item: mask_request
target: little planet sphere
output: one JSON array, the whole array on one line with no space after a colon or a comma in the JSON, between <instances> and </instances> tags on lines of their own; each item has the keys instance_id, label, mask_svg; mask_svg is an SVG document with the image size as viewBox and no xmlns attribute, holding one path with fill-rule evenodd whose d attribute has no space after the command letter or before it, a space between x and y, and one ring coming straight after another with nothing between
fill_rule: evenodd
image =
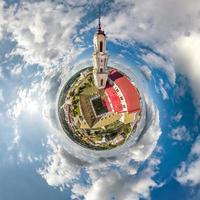
<instances>
[{"instance_id":1,"label":"little planet sphere","mask_svg":"<svg viewBox=\"0 0 200 200\"><path fill-rule=\"evenodd\" d=\"M86 148L99 151L112 149L126 143L129 139L136 131L138 124L142 117L142 105L140 93L134 81L130 79L127 75L115 68L107 66L108 60L108 53L106 49L106 37L105 33L101 28L101 23L99 18L99 25L96 33L95 33L93 41L94 45L93 58L93 67L88 67L80 71L70 78L68 82L64 86L60 94L58 102L58 116L62 127L66 135L74 142Z\"/></svg>"}]
</instances>

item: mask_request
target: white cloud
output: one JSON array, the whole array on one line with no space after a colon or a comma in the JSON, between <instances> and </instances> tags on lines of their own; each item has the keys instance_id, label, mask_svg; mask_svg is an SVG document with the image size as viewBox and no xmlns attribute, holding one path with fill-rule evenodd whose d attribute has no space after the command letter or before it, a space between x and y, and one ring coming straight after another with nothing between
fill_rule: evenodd
<instances>
[{"instance_id":1,"label":"white cloud","mask_svg":"<svg viewBox=\"0 0 200 200\"><path fill-rule=\"evenodd\" d=\"M183 115L182 112L177 112L179 113L175 113L177 114L171 118L176 121L177 122L178 122L182 119Z\"/></svg>"},{"instance_id":2,"label":"white cloud","mask_svg":"<svg viewBox=\"0 0 200 200\"><path fill-rule=\"evenodd\" d=\"M37 63L47 67L58 64L62 60L66 64L70 60L75 58L77 54L83 50L80 48L76 48L72 43L73 39L76 38L77 33L76 31L76 27L80 21L80 20L83 15L82 9L80 7L71 9L66 6L48 1L43 1L39 2L25 2L21 3L16 7L15 5L10 7L6 9L2 9L5 16L4 19L5 23L3 24L5 29L12 34L12 39L16 41L17 45L15 50L13 50L12 54L21 55L25 61L31 64Z\"/></svg>"},{"instance_id":3,"label":"white cloud","mask_svg":"<svg viewBox=\"0 0 200 200\"><path fill-rule=\"evenodd\" d=\"M178 100L183 97L184 97L187 91L188 86L188 82L187 82L185 77L180 77L177 84L176 85L174 91L174 96L176 100Z\"/></svg>"},{"instance_id":4,"label":"white cloud","mask_svg":"<svg viewBox=\"0 0 200 200\"><path fill-rule=\"evenodd\" d=\"M50 69L45 71L45 73L43 73L37 72L32 75L32 82L30 85L26 86L27 85L20 86L16 88L16 96L14 96L14 100L10 102L7 106L7 115L10 119L17 120L21 115L24 112L31 115L38 113L39 110L40 112L39 113L43 113L46 107L44 106L50 106L47 108L51 109L50 103L51 104L53 99L48 99L49 96L48 92L50 91L55 94L54 92L58 92L56 87L55 91L52 91L52 84L56 84L58 80L55 81L55 77L54 77L58 70L57 68L53 68L55 69Z\"/></svg>"},{"instance_id":5,"label":"white cloud","mask_svg":"<svg viewBox=\"0 0 200 200\"><path fill-rule=\"evenodd\" d=\"M151 155L157 144L157 142L161 134L160 123L159 111L158 109L151 100L147 99L147 115L146 126L144 131L144 135L141 138L136 144L136 145L132 147L129 153L130 158L131 158L137 161L143 161L149 157Z\"/></svg>"},{"instance_id":6,"label":"white cloud","mask_svg":"<svg viewBox=\"0 0 200 200\"><path fill-rule=\"evenodd\" d=\"M5 21L4 10L3 12L4 8L3 10L4 5L4 1L0 1L0 41L3 37L4 29Z\"/></svg>"},{"instance_id":7,"label":"white cloud","mask_svg":"<svg viewBox=\"0 0 200 200\"><path fill-rule=\"evenodd\" d=\"M147 54L142 56L142 59L148 64L152 65L152 67L157 68L163 69L166 73L167 74L170 81L173 85L175 84L176 76L175 70L174 69L172 63L169 63L171 62L165 60L161 57L153 53L149 53Z\"/></svg>"},{"instance_id":8,"label":"white cloud","mask_svg":"<svg viewBox=\"0 0 200 200\"><path fill-rule=\"evenodd\" d=\"M164 81L161 79L159 79L159 88L156 89L159 89L162 95L164 101L165 100L169 99L169 98L168 94L165 88Z\"/></svg>"},{"instance_id":9,"label":"white cloud","mask_svg":"<svg viewBox=\"0 0 200 200\"><path fill-rule=\"evenodd\" d=\"M163 100L165 100L169 99L169 97L164 87L162 86L164 85L160 85L160 90L163 97Z\"/></svg>"},{"instance_id":10,"label":"white cloud","mask_svg":"<svg viewBox=\"0 0 200 200\"><path fill-rule=\"evenodd\" d=\"M200 184L200 175L199 171L200 167L200 137L197 137L196 141L195 142L192 147L188 160L189 161L184 162L183 161L181 165L176 171L176 177L177 181L178 181L182 184L196 185Z\"/></svg>"},{"instance_id":11,"label":"white cloud","mask_svg":"<svg viewBox=\"0 0 200 200\"><path fill-rule=\"evenodd\" d=\"M102 177L96 181L87 193L85 197L86 200L98 200L100 196L104 200L116 199L117 200L125 199L123 200L134 200L142 198L149 198L150 194L150 188L156 186L156 183L151 179L152 175L152 171L145 171L140 175L133 177L135 176L124 176L117 172L110 173L103 177Z\"/></svg>"},{"instance_id":12,"label":"white cloud","mask_svg":"<svg viewBox=\"0 0 200 200\"><path fill-rule=\"evenodd\" d=\"M0 89L0 101L1 103L4 102L4 98L3 91L4 90Z\"/></svg>"},{"instance_id":13,"label":"white cloud","mask_svg":"<svg viewBox=\"0 0 200 200\"><path fill-rule=\"evenodd\" d=\"M185 126L182 126L172 129L170 136L175 140L178 141L187 141L191 140L191 136L190 136L189 132Z\"/></svg>"},{"instance_id":14,"label":"white cloud","mask_svg":"<svg viewBox=\"0 0 200 200\"><path fill-rule=\"evenodd\" d=\"M2 70L2 67L0 65L0 80L5 78L4 77Z\"/></svg>"},{"instance_id":15,"label":"white cloud","mask_svg":"<svg viewBox=\"0 0 200 200\"><path fill-rule=\"evenodd\" d=\"M126 172L121 172L116 170L108 171L103 175L95 179L92 179L92 185L87 187L77 187L77 184L72 190L73 194L72 197L77 198L84 196L86 200L98 200L100 196L103 199L108 200L112 199L121 200L121 199L128 200L138 200L141 198L149 199L150 197L150 192L153 187L159 187L159 185L152 179L153 177L156 173L156 167L160 162L150 160L148 166L137 174L132 175ZM91 175L92 171L91 170L87 172Z\"/></svg>"},{"instance_id":16,"label":"white cloud","mask_svg":"<svg viewBox=\"0 0 200 200\"><path fill-rule=\"evenodd\" d=\"M147 79L147 80L151 80L152 76L152 72L149 68L149 67L144 65L144 67L143 65L140 69L143 73Z\"/></svg>"},{"instance_id":17,"label":"white cloud","mask_svg":"<svg viewBox=\"0 0 200 200\"><path fill-rule=\"evenodd\" d=\"M14 131L14 138L13 138L11 146L10 145L9 150L11 150L12 149L14 145L18 145L21 137L18 127L19 126L15 126Z\"/></svg>"},{"instance_id":18,"label":"white cloud","mask_svg":"<svg viewBox=\"0 0 200 200\"><path fill-rule=\"evenodd\" d=\"M72 192L71 197L72 200L80 199L78 198L81 197L82 197L86 195L88 191L88 187L87 187L83 185L81 185L77 183L76 183L74 184L73 185L71 191Z\"/></svg>"},{"instance_id":19,"label":"white cloud","mask_svg":"<svg viewBox=\"0 0 200 200\"><path fill-rule=\"evenodd\" d=\"M11 75L17 75L21 74L23 66L20 64L16 64L11 71Z\"/></svg>"},{"instance_id":20,"label":"white cloud","mask_svg":"<svg viewBox=\"0 0 200 200\"><path fill-rule=\"evenodd\" d=\"M80 160L72 155L68 153L63 149L61 145L56 143L53 137L49 137L48 139L47 146L51 151L51 152L47 157L45 162L46 162L45 166L44 167L39 169L38 172L47 182L49 185L54 186L63 186L71 181L77 177L80 173L81 168L85 163Z\"/></svg>"},{"instance_id":21,"label":"white cloud","mask_svg":"<svg viewBox=\"0 0 200 200\"><path fill-rule=\"evenodd\" d=\"M33 98L35 92L37 91L39 84L33 84L35 85L31 88L30 88L22 89L24 88L19 88L17 94L18 98L9 105L9 107L7 111L7 116L11 119L16 119L20 116L23 111L28 111L29 108L31 108L32 104L33 103L35 98Z\"/></svg>"},{"instance_id":22,"label":"white cloud","mask_svg":"<svg viewBox=\"0 0 200 200\"><path fill-rule=\"evenodd\" d=\"M187 77L194 94L194 103L197 108L199 114L200 112L200 59L199 55L200 47L200 34L194 33L190 34L192 35L187 36L183 36L177 39L175 43L175 47L174 47L176 51L175 57L178 67L178 71Z\"/></svg>"},{"instance_id":23,"label":"white cloud","mask_svg":"<svg viewBox=\"0 0 200 200\"><path fill-rule=\"evenodd\" d=\"M85 5L89 7L90 6L100 3L104 2L102 1L104 0L92 0L94 1L83 0L79 1L81 0L68 0L67 2L69 5L74 7L79 6L85 6Z\"/></svg>"},{"instance_id":24,"label":"white cloud","mask_svg":"<svg viewBox=\"0 0 200 200\"><path fill-rule=\"evenodd\" d=\"M137 0L133 2L128 0L115 0L115 4L113 5L112 10L107 16L103 18L103 23L104 21L106 31L110 39L119 39L129 41L133 40L140 41L146 43L154 43L152 44L168 42L172 38L177 37L184 34L189 34L191 29L198 30L199 26L198 20L200 4L198 1L193 0L189 1L185 0L178 0L175 2L171 0L166 1L152 0L146 1L142 0Z\"/></svg>"}]
</instances>

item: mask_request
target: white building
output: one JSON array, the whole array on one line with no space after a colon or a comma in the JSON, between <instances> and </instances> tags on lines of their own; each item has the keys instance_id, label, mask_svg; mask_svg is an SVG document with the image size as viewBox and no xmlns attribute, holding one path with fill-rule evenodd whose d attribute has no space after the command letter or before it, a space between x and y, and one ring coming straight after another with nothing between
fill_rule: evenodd
<instances>
[{"instance_id":1,"label":"white building","mask_svg":"<svg viewBox=\"0 0 200 200\"><path fill-rule=\"evenodd\" d=\"M102 89L106 87L106 83L108 78L108 71L107 66L108 58L108 54L106 50L106 36L104 32L104 31L101 30L101 26L100 17L99 18L99 23L97 31L94 36L93 41L94 45L93 60L93 67L94 65L93 72L94 80L95 84L98 89Z\"/></svg>"}]
</instances>

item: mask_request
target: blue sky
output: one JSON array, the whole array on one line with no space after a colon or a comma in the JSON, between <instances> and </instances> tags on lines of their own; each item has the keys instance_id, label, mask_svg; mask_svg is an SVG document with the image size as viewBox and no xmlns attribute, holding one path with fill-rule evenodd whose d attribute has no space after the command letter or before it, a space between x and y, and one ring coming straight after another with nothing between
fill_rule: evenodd
<instances>
[{"instance_id":1,"label":"blue sky","mask_svg":"<svg viewBox=\"0 0 200 200\"><path fill-rule=\"evenodd\" d=\"M199 18L200 2L193 0L162 1L156 0L147 1L139 0L88 1L84 0L64 1L60 0L50 1L0 1L0 148L0 199L6 200L41 199L77 200L81 199L90 200L116 200L163 199L198 200L200 196L200 147L200 116L200 62L199 53L200 45ZM138 86L144 95L147 108L147 114L146 127L138 142L131 144L128 149L122 146L119 151L99 154L82 149L63 136L56 113L57 100L63 85L74 73L84 67L91 65L92 45L92 41L97 23L97 13L99 4L102 9L102 25L107 35L107 46L109 53L109 65L117 67L137 79Z\"/></svg>"}]
</instances>

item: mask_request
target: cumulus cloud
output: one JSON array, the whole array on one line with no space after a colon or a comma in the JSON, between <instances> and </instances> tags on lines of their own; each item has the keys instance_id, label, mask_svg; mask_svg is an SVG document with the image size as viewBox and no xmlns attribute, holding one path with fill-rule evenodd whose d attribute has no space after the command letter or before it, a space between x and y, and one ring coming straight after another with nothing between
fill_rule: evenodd
<instances>
[{"instance_id":1,"label":"cumulus cloud","mask_svg":"<svg viewBox=\"0 0 200 200\"><path fill-rule=\"evenodd\" d=\"M14 135L13 140L12 140L10 145L8 147L8 151L9 151L13 150L15 146L18 146L21 138L21 135L18 127L15 123L14 130Z\"/></svg>"},{"instance_id":2,"label":"cumulus cloud","mask_svg":"<svg viewBox=\"0 0 200 200\"><path fill-rule=\"evenodd\" d=\"M185 126L182 126L172 129L170 137L171 136L174 140L179 141L187 141L191 140L191 136L190 136L189 132Z\"/></svg>"},{"instance_id":3,"label":"cumulus cloud","mask_svg":"<svg viewBox=\"0 0 200 200\"><path fill-rule=\"evenodd\" d=\"M184 34L189 34L191 30L198 30L199 26L198 20L200 4L199 2L194 0L190 1L183 0L178 0L175 2L171 0L165 1L154 0L146 1L137 0L133 2L128 0L123 1L121 0L116 0L112 10L103 20L110 39L119 39L129 41L133 40L140 41L147 43L163 43L167 41L172 38L177 37Z\"/></svg>"},{"instance_id":4,"label":"cumulus cloud","mask_svg":"<svg viewBox=\"0 0 200 200\"><path fill-rule=\"evenodd\" d=\"M92 184L90 187L86 187L82 186L82 187L75 185L75 188L72 189L73 194L71 199L75 198L74 199L78 198L82 196L87 200L96 200L100 197L103 199L107 200L114 199L118 200L122 199L127 200L138 200L142 198L149 199L150 197L150 192L153 187L159 187L159 186L153 179L153 177L156 173L156 167L160 162L149 161L149 163L147 167L143 170L136 174L132 175L126 172L121 172L118 170L107 171L104 175L99 177L94 180L92 180ZM89 171L87 172L90 174L93 172Z\"/></svg>"},{"instance_id":5,"label":"cumulus cloud","mask_svg":"<svg viewBox=\"0 0 200 200\"><path fill-rule=\"evenodd\" d=\"M78 6L86 6L84 5L90 6L101 3L104 1L102 0L92 0L94 1L83 0L79 1L81 0L68 0L67 3L68 4L71 6L75 7Z\"/></svg>"},{"instance_id":6,"label":"cumulus cloud","mask_svg":"<svg viewBox=\"0 0 200 200\"><path fill-rule=\"evenodd\" d=\"M4 9L4 1L1 1L0 4L0 41L3 37L4 29L5 22Z\"/></svg>"},{"instance_id":7,"label":"cumulus cloud","mask_svg":"<svg viewBox=\"0 0 200 200\"><path fill-rule=\"evenodd\" d=\"M11 75L15 75L13 76L21 74L23 66L20 64L16 64L11 71Z\"/></svg>"},{"instance_id":8,"label":"cumulus cloud","mask_svg":"<svg viewBox=\"0 0 200 200\"><path fill-rule=\"evenodd\" d=\"M55 105L56 100L56 96L58 92L60 84L60 79L61 69L59 68L54 68L47 70L43 73L40 73L40 71L33 73L31 77L33 82L29 85L18 86L16 89L16 96L13 101L12 101L7 105L8 109L7 112L7 116L11 119L16 120L20 117L23 112L27 112L31 113L36 112L40 110L43 115L44 119L45 118L51 114L47 113L50 112L52 108L52 104ZM22 67L21 65L16 65L11 72L12 75L18 75L18 73L21 73Z\"/></svg>"},{"instance_id":9,"label":"cumulus cloud","mask_svg":"<svg viewBox=\"0 0 200 200\"><path fill-rule=\"evenodd\" d=\"M143 55L142 58L146 63L146 64L150 65L155 68L159 68L164 70L168 76L168 77L170 81L173 85L175 84L176 76L176 74L172 64L169 62L165 60L160 56L157 55L153 53L150 53Z\"/></svg>"},{"instance_id":10,"label":"cumulus cloud","mask_svg":"<svg viewBox=\"0 0 200 200\"><path fill-rule=\"evenodd\" d=\"M194 33L192 33L188 36L183 36L177 39L174 46L175 46L176 52L175 57L178 67L178 71L188 78L190 85L193 90L194 96L194 103L197 108L199 114L200 112L200 60L199 56L200 46L200 34Z\"/></svg>"},{"instance_id":11,"label":"cumulus cloud","mask_svg":"<svg viewBox=\"0 0 200 200\"><path fill-rule=\"evenodd\" d=\"M103 177L102 177L96 181L87 193L85 197L86 200L98 200L99 198L100 197L106 200L114 199L119 200L123 198L125 200L137 199L144 198L149 198L150 194L150 187L155 187L156 183L151 179L152 175L152 171L144 171L142 174L134 177L128 176L124 176L117 172L113 173L111 173Z\"/></svg>"},{"instance_id":12,"label":"cumulus cloud","mask_svg":"<svg viewBox=\"0 0 200 200\"><path fill-rule=\"evenodd\" d=\"M176 101L179 100L184 97L187 91L188 87L188 81L185 79L187 78L182 76L177 79L177 83L174 89L174 96Z\"/></svg>"},{"instance_id":13,"label":"cumulus cloud","mask_svg":"<svg viewBox=\"0 0 200 200\"><path fill-rule=\"evenodd\" d=\"M200 184L200 175L199 171L200 165L200 137L197 137L196 141L195 142L192 147L191 151L189 155L188 161L182 162L181 166L176 170L176 178L180 183L186 185L184 184L192 185L196 185Z\"/></svg>"},{"instance_id":14,"label":"cumulus cloud","mask_svg":"<svg viewBox=\"0 0 200 200\"><path fill-rule=\"evenodd\" d=\"M133 159L137 161L142 161L146 159L151 155L157 144L157 142L162 132L161 133L160 124L160 120L159 111L158 109L150 99L146 99L147 103L147 118L145 124L144 133L141 138L136 144L130 151L130 155L129 156Z\"/></svg>"},{"instance_id":15,"label":"cumulus cloud","mask_svg":"<svg viewBox=\"0 0 200 200\"><path fill-rule=\"evenodd\" d=\"M164 81L161 79L159 79L159 87L156 87L156 90L160 91L162 95L164 101L165 100L169 99L169 97L167 91L166 92Z\"/></svg>"},{"instance_id":16,"label":"cumulus cloud","mask_svg":"<svg viewBox=\"0 0 200 200\"><path fill-rule=\"evenodd\" d=\"M151 80L152 76L152 72L149 68L149 67L144 65L144 66L141 67L141 70L147 79L147 80Z\"/></svg>"},{"instance_id":17,"label":"cumulus cloud","mask_svg":"<svg viewBox=\"0 0 200 200\"><path fill-rule=\"evenodd\" d=\"M19 55L23 57L25 61L31 64L38 64L49 67L57 64L61 61L66 64L70 60L76 57L77 54L83 50L76 48L72 43L75 37L77 36L76 27L80 20L83 15L81 8L75 8L71 9L68 7L61 4L57 4L49 1L41 1L39 2L25 2L21 3L17 6L11 6L5 9L1 8L4 15L3 20L1 24L8 33L11 33L12 38L17 44L15 48L12 53L14 55Z\"/></svg>"},{"instance_id":18,"label":"cumulus cloud","mask_svg":"<svg viewBox=\"0 0 200 200\"><path fill-rule=\"evenodd\" d=\"M2 67L0 65L0 80L5 78L4 77L2 70Z\"/></svg>"},{"instance_id":19,"label":"cumulus cloud","mask_svg":"<svg viewBox=\"0 0 200 200\"><path fill-rule=\"evenodd\" d=\"M7 116L11 119L15 120L19 118L19 117L23 111L32 111L31 109L35 106L39 104L37 103L34 97L34 95L38 95L37 90L39 88L39 84L35 84L31 87L33 88L19 88L17 94L17 99L12 102L8 105Z\"/></svg>"},{"instance_id":20,"label":"cumulus cloud","mask_svg":"<svg viewBox=\"0 0 200 200\"><path fill-rule=\"evenodd\" d=\"M0 89L0 101L1 103L4 102L4 98L3 91L4 90Z\"/></svg>"},{"instance_id":21,"label":"cumulus cloud","mask_svg":"<svg viewBox=\"0 0 200 200\"><path fill-rule=\"evenodd\" d=\"M78 158L76 158L63 149L62 145L56 143L53 137L49 137L47 143L47 147L51 152L47 157L45 162L46 162L45 166L44 167L39 169L38 172L47 182L49 185L54 186L63 186L71 181L77 177L80 173L81 167L87 163L82 161Z\"/></svg>"},{"instance_id":22,"label":"cumulus cloud","mask_svg":"<svg viewBox=\"0 0 200 200\"><path fill-rule=\"evenodd\" d=\"M177 114L171 118L176 121L177 122L178 122L182 119L183 115L182 112L177 112L179 113L175 113Z\"/></svg>"}]
</instances>

